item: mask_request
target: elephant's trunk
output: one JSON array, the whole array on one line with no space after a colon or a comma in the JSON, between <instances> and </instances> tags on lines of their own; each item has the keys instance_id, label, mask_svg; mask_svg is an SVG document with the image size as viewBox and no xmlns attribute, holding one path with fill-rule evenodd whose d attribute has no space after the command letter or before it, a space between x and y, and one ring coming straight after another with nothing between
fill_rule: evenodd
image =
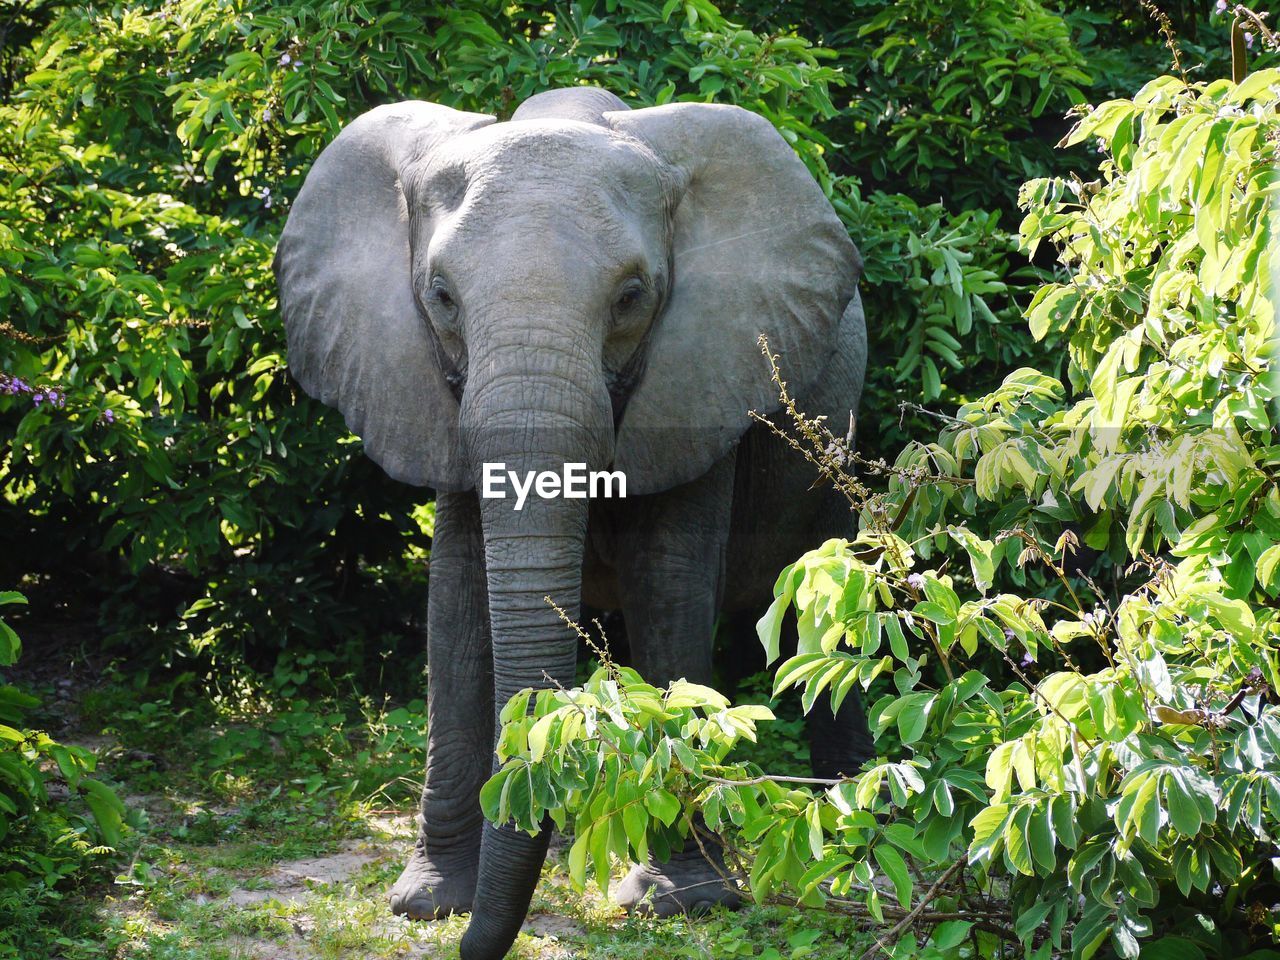
<instances>
[{"instance_id":1,"label":"elephant's trunk","mask_svg":"<svg viewBox=\"0 0 1280 960\"><path fill-rule=\"evenodd\" d=\"M482 353L486 363L477 369L475 354L462 408L462 425L469 456L476 469L484 534L494 660L495 706L499 710L519 689L574 682L577 639L543 598L550 597L573 618L579 616L583 552L587 520L586 499L542 498L532 489L519 511L511 482L506 483L506 499L483 498L485 464L503 464L520 479L543 470L561 474L565 463L586 463L589 469L602 469L612 457L612 414L598 364L588 346L551 339L535 351L526 341ZM472 920L461 946L463 960L496 960L506 954L522 924L546 854L548 830L533 838L511 826L486 825ZM518 327L527 338L531 329L527 320Z\"/></svg>"}]
</instances>

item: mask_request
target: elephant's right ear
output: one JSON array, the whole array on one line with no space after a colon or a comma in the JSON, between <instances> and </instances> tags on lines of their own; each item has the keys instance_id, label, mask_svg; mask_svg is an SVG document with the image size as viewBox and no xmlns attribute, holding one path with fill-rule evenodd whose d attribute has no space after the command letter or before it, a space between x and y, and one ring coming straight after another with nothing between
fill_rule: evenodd
<instances>
[{"instance_id":1,"label":"elephant's right ear","mask_svg":"<svg viewBox=\"0 0 1280 960\"><path fill-rule=\"evenodd\" d=\"M306 392L341 411L349 428L363 438L367 454L395 479L445 490L467 490L473 483L459 452L458 405L441 369L433 339L417 307L412 284L410 216L402 183L412 168L450 138L493 122L494 118L417 100L377 107L354 120L317 158L294 204L279 243L274 262L292 372Z\"/></svg>"}]
</instances>

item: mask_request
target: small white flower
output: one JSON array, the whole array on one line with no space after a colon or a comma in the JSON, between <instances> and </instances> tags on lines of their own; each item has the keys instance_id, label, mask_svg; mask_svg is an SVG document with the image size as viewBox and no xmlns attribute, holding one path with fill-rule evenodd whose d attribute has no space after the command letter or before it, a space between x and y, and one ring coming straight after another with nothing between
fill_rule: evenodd
<instances>
[{"instance_id":1,"label":"small white flower","mask_svg":"<svg viewBox=\"0 0 1280 960\"><path fill-rule=\"evenodd\" d=\"M912 573L907 578L907 583L914 588L918 590L923 590L927 584L925 578L922 574L916 573Z\"/></svg>"}]
</instances>

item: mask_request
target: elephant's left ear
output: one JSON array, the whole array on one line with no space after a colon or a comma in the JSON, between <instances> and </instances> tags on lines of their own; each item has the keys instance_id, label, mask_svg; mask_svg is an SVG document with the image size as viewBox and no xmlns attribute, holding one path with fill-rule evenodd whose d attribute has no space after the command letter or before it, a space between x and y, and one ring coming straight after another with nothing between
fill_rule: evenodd
<instances>
[{"instance_id":1,"label":"elephant's left ear","mask_svg":"<svg viewBox=\"0 0 1280 960\"><path fill-rule=\"evenodd\" d=\"M772 412L779 407L778 393L757 342L762 333L781 359L784 376L799 391L819 378L833 350L840 316L855 294L861 271L860 256L831 205L800 159L766 119L735 106L683 103L604 115L613 128L643 141L671 167L676 188L671 288L663 315L658 318L642 379L628 402L618 439L616 467L627 474L629 489L636 494L668 489L701 475L729 451L750 425L749 411Z\"/></svg>"}]
</instances>

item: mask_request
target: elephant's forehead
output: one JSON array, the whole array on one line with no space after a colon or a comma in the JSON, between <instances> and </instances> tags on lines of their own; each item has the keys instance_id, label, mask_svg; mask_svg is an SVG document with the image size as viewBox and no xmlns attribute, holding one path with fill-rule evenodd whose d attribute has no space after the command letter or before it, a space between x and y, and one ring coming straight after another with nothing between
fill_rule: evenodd
<instances>
[{"instance_id":1,"label":"elephant's forehead","mask_svg":"<svg viewBox=\"0 0 1280 960\"><path fill-rule=\"evenodd\" d=\"M625 194L658 192L662 187L655 157L634 140L604 127L572 120L526 120L488 125L452 139L429 158L425 172L428 178L462 179L470 193L493 190L526 189L535 185L552 195L561 190L583 189L588 186L613 187Z\"/></svg>"}]
</instances>

